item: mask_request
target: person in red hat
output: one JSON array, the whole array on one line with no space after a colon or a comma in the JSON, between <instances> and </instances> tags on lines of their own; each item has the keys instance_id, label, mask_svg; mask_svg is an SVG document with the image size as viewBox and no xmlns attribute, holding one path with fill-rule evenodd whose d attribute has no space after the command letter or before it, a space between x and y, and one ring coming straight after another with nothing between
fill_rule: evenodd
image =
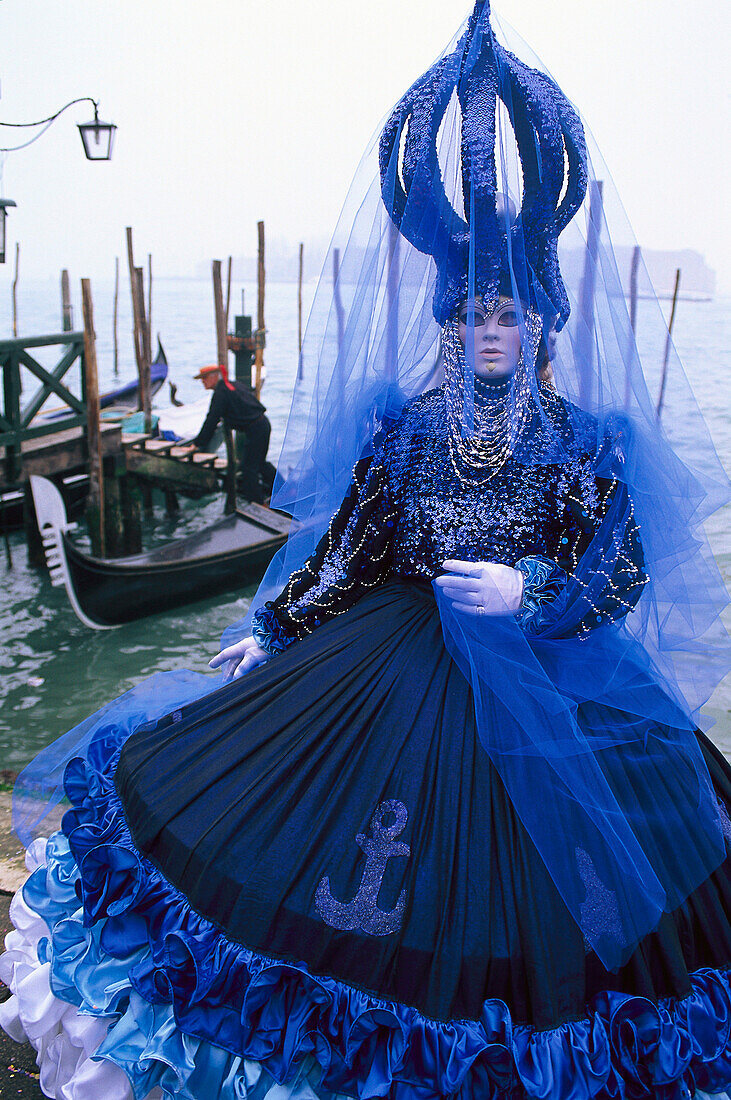
<instances>
[{"instance_id":1,"label":"person in red hat","mask_svg":"<svg viewBox=\"0 0 731 1100\"><path fill-rule=\"evenodd\" d=\"M219 422L238 433L237 450L239 457L239 486L242 493L248 500L260 503L270 496L276 471L273 465L266 460L271 430L271 425L265 414L265 407L257 398L252 389L242 381L230 381L226 365L212 364L201 368L195 378L201 380L205 389L212 391L211 403L201 430L192 442L197 449L207 450Z\"/></svg>"}]
</instances>

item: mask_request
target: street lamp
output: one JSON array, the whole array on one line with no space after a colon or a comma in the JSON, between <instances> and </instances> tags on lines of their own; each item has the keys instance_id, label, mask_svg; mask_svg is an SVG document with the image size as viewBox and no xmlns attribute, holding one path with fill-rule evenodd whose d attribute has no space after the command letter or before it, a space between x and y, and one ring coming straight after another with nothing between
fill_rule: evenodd
<instances>
[{"instance_id":1,"label":"street lamp","mask_svg":"<svg viewBox=\"0 0 731 1100\"><path fill-rule=\"evenodd\" d=\"M115 124L102 122L98 118L98 104L93 100L95 113L93 122L78 124L79 130L87 159L96 161L107 160L111 159L114 137L117 128Z\"/></svg>"},{"instance_id":2,"label":"street lamp","mask_svg":"<svg viewBox=\"0 0 731 1100\"><path fill-rule=\"evenodd\" d=\"M0 263L5 263L6 235L5 229L6 215L6 211L8 207L15 207L17 204L12 200L0 198Z\"/></svg>"},{"instance_id":3,"label":"street lamp","mask_svg":"<svg viewBox=\"0 0 731 1100\"><path fill-rule=\"evenodd\" d=\"M78 125L87 159L98 161L111 159L113 141L117 127L113 124L100 121L98 114L98 103L90 97L81 97L71 101L47 118L31 123L14 123L0 122L0 127L16 128L28 128L43 127L40 131L27 141L19 145L0 149L1 154L25 148L40 138L58 117L71 106L83 102L90 102L94 108L94 121Z\"/></svg>"},{"instance_id":4,"label":"street lamp","mask_svg":"<svg viewBox=\"0 0 731 1100\"><path fill-rule=\"evenodd\" d=\"M94 108L94 121L78 125L86 158L93 161L107 161L111 159L114 137L117 128L115 124L100 121L98 113L98 103L90 97L81 97L71 101L50 116L36 122L26 123L14 123L0 122L0 127L19 129L42 127L39 132L28 140L11 147L0 147L0 168L2 167L1 159L4 154L26 148L40 138L59 116L70 107L80 102L91 102ZM12 200L0 198L0 263L5 263L5 225L7 208L17 204Z\"/></svg>"}]
</instances>

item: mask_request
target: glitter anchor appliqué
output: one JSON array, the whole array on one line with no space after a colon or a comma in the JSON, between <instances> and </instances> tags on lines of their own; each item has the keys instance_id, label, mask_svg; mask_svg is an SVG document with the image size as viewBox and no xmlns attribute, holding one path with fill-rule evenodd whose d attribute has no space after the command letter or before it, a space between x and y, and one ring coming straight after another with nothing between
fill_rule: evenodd
<instances>
[{"instance_id":1,"label":"glitter anchor appliqu\u00e9","mask_svg":"<svg viewBox=\"0 0 731 1100\"><path fill-rule=\"evenodd\" d=\"M358 892L350 903L341 903L330 892L329 876L324 876L318 886L315 899L316 907L323 920L332 927L348 931L359 929L370 935L378 936L392 934L400 929L406 904L406 890L402 890L394 908L389 911L380 910L376 904L388 859L394 856L410 856L410 846L394 839L403 832L408 820L408 812L404 804L397 800L389 800L379 804L372 817L370 824L372 839L358 833L356 841L366 855L366 865ZM389 826L384 825L383 820L390 813L396 818Z\"/></svg>"}]
</instances>

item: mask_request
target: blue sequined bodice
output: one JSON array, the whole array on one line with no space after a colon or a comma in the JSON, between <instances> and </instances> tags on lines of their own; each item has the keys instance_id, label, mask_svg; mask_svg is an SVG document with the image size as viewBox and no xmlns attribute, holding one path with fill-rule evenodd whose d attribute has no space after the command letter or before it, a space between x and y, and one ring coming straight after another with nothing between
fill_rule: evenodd
<instances>
[{"instance_id":1,"label":"blue sequined bodice","mask_svg":"<svg viewBox=\"0 0 731 1100\"><path fill-rule=\"evenodd\" d=\"M546 414L561 445L562 461L543 462L520 462L520 452L536 455L538 447L550 446L550 436L531 431L531 422L503 464L479 483L460 473L450 449L443 389L429 391L405 405L397 422L375 438L373 456L357 462L349 492L309 560L294 574L276 600L258 610L253 621L258 643L273 653L345 610L371 587L392 578L431 579L443 572L445 558L494 562L518 568L525 574L524 605L518 619L525 630L536 631L571 608L571 632L581 633L624 616L636 603L645 581L638 530L626 490L616 479L598 477L590 442L596 423L587 423L585 440L565 433L565 402L552 390L544 395ZM594 541L610 508L617 516L604 541Z\"/></svg>"},{"instance_id":2,"label":"blue sequined bodice","mask_svg":"<svg viewBox=\"0 0 731 1100\"><path fill-rule=\"evenodd\" d=\"M383 442L378 458L386 473L386 488L395 517L392 544L392 570L399 576L433 577L440 573L444 558L494 562L511 565L525 555L556 556L559 546L561 522L569 482L576 479L576 470L569 479L564 465L524 466L511 457L485 486L463 483L452 465L448 445L443 391L434 389L410 404L397 425Z\"/></svg>"}]
</instances>

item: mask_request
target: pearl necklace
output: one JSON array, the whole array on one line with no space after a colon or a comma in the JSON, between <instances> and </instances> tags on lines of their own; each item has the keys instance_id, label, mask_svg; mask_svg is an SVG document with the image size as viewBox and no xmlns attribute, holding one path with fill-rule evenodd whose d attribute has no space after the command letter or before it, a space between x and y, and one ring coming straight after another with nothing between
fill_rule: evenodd
<instances>
[{"instance_id":1,"label":"pearl necklace","mask_svg":"<svg viewBox=\"0 0 731 1100\"><path fill-rule=\"evenodd\" d=\"M535 402L528 378L525 349L528 349L528 362L534 367L541 330L540 318L529 310L525 316L526 329L515 374L504 383L489 384L476 377L467 364L459 335L458 322L452 319L442 328L442 347L444 359L446 408L450 459L456 475L464 487L486 484L504 465L511 454L535 406Z\"/></svg>"}]
</instances>

